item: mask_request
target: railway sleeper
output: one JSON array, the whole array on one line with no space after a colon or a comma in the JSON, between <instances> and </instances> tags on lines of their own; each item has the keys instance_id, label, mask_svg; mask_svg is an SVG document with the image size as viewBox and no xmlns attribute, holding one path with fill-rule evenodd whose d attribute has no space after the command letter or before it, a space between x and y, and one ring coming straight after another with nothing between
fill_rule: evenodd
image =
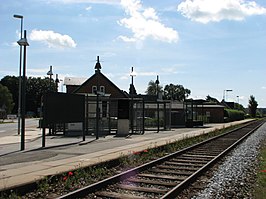
<instances>
[{"instance_id":1,"label":"railway sleeper","mask_svg":"<svg viewBox=\"0 0 266 199\"><path fill-rule=\"evenodd\" d=\"M192 151L198 152L202 152L206 154L210 151L213 153L219 152L224 150L223 149L228 147L229 146L231 145L227 145L225 146L217 146L214 148L206 147L208 148L202 148L194 150Z\"/></svg>"},{"instance_id":2,"label":"railway sleeper","mask_svg":"<svg viewBox=\"0 0 266 199\"><path fill-rule=\"evenodd\" d=\"M166 162L165 163L165 164L170 165L187 166L185 167L195 167L199 168L203 166L204 165L206 164L198 163L193 164L195 163L184 162L180 162L168 161Z\"/></svg>"},{"instance_id":3,"label":"railway sleeper","mask_svg":"<svg viewBox=\"0 0 266 199\"><path fill-rule=\"evenodd\" d=\"M177 183L173 182L160 181L141 179L135 178L131 178L127 180L128 182L142 184L156 185L160 186L173 187L177 185Z\"/></svg>"},{"instance_id":4,"label":"railway sleeper","mask_svg":"<svg viewBox=\"0 0 266 199\"><path fill-rule=\"evenodd\" d=\"M139 177L153 178L158 179L164 179L169 180L182 181L187 178L185 177L177 176L165 175L161 175L155 174L157 175L153 174L147 173L141 173L143 174L138 174Z\"/></svg>"},{"instance_id":5,"label":"railway sleeper","mask_svg":"<svg viewBox=\"0 0 266 199\"><path fill-rule=\"evenodd\" d=\"M150 172L159 173L163 173L175 175L184 176L189 176L194 172L184 172L173 170L168 170L162 169L164 170L160 169L153 169L149 171L152 171Z\"/></svg>"},{"instance_id":6,"label":"railway sleeper","mask_svg":"<svg viewBox=\"0 0 266 199\"><path fill-rule=\"evenodd\" d=\"M216 156L221 153L221 151L217 152L208 152L204 151L206 152L200 151L197 152L195 151L191 152L189 152L186 154L193 155L205 155L217 157Z\"/></svg>"},{"instance_id":7,"label":"railway sleeper","mask_svg":"<svg viewBox=\"0 0 266 199\"><path fill-rule=\"evenodd\" d=\"M209 160L210 159L212 159L216 156L207 155L203 155L191 154L187 153L185 154L184 154L180 157L186 157L197 158L201 158L205 159L205 158Z\"/></svg>"},{"instance_id":8,"label":"railway sleeper","mask_svg":"<svg viewBox=\"0 0 266 199\"><path fill-rule=\"evenodd\" d=\"M98 191L100 192L96 192L95 195L101 197L109 198L122 199L152 199L150 198L138 196L134 196L131 194L125 194L114 192L102 191Z\"/></svg>"},{"instance_id":9,"label":"railway sleeper","mask_svg":"<svg viewBox=\"0 0 266 199\"><path fill-rule=\"evenodd\" d=\"M178 157L178 158L171 159L171 161L176 162L191 163L193 163L198 164L196 163L202 164L206 164L206 163L210 161L208 160L200 160L190 159L192 158L188 159L183 159Z\"/></svg>"},{"instance_id":10,"label":"railway sleeper","mask_svg":"<svg viewBox=\"0 0 266 199\"><path fill-rule=\"evenodd\" d=\"M178 159L189 160L202 161L206 161L207 162L211 160L212 159L214 158L212 157L210 158L197 156L192 157L194 156L189 156L181 155L183 156L179 156Z\"/></svg>"},{"instance_id":11,"label":"railway sleeper","mask_svg":"<svg viewBox=\"0 0 266 199\"><path fill-rule=\"evenodd\" d=\"M143 187L128 185L121 184L117 186L121 189L133 191L142 192L150 193L163 194L168 192L168 189L161 189L155 188Z\"/></svg>"},{"instance_id":12,"label":"railway sleeper","mask_svg":"<svg viewBox=\"0 0 266 199\"><path fill-rule=\"evenodd\" d=\"M194 172L198 170L198 168L190 167L176 166L174 166L170 165L172 166L168 165L160 165L156 167L164 169L170 169L178 171L181 171Z\"/></svg>"}]
</instances>

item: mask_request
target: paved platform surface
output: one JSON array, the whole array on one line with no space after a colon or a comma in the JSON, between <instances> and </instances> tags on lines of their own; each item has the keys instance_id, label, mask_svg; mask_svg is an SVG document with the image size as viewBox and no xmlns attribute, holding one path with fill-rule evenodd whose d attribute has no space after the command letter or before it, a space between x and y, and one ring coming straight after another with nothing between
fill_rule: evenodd
<instances>
[{"instance_id":1,"label":"paved platform surface","mask_svg":"<svg viewBox=\"0 0 266 199\"><path fill-rule=\"evenodd\" d=\"M86 141L82 143L82 137L46 136L46 147L41 149L41 129L32 126L27 128L26 129L25 137L26 141L25 145L26 151L20 151L20 136L15 131L12 135L0 136L0 190L4 190L36 181L41 179L48 175L53 175L69 171L117 158L138 151L167 144L184 138L198 135L210 132L214 130L242 123L248 122L250 120L245 120L236 122L219 124L210 124L206 125L202 128L179 128L166 131L160 131L159 133L148 131L146 131L144 135L133 135L127 138L110 136L101 137L97 140L91 136L86 136Z\"/></svg>"}]
</instances>

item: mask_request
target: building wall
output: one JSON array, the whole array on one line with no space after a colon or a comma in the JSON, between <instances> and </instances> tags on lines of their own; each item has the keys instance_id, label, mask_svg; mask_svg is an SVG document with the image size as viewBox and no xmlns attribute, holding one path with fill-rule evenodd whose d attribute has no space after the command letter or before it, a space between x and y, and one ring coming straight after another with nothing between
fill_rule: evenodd
<instances>
[{"instance_id":1,"label":"building wall","mask_svg":"<svg viewBox=\"0 0 266 199\"><path fill-rule=\"evenodd\" d=\"M202 109L204 110L204 115L205 113L207 117L208 115L209 113L209 115L208 119L210 123L223 123L224 121L224 108L206 108Z\"/></svg>"},{"instance_id":2,"label":"building wall","mask_svg":"<svg viewBox=\"0 0 266 199\"><path fill-rule=\"evenodd\" d=\"M79 86L75 85L66 85L66 93L73 93L73 91L77 89Z\"/></svg>"},{"instance_id":3,"label":"building wall","mask_svg":"<svg viewBox=\"0 0 266 199\"><path fill-rule=\"evenodd\" d=\"M92 88L94 87L92 86L97 86L97 80L98 82L99 88L99 90L101 86L104 86L105 93L107 94L111 94L110 98L125 98L125 94L124 96L121 92L123 92L120 90L104 77L102 75L98 75L98 80L97 79L97 75L96 75L92 77L94 78L89 79L91 80L87 82L78 90L78 93L93 93Z\"/></svg>"},{"instance_id":4,"label":"building wall","mask_svg":"<svg viewBox=\"0 0 266 199\"><path fill-rule=\"evenodd\" d=\"M203 109L199 108L197 110L197 114L199 115L203 114L204 118L206 115L207 122L212 123L223 123L224 121L224 108L222 107L203 107ZM171 116L171 124L173 127L176 126L181 126L185 124L185 113L183 108L177 108L173 109L172 107Z\"/></svg>"}]
</instances>

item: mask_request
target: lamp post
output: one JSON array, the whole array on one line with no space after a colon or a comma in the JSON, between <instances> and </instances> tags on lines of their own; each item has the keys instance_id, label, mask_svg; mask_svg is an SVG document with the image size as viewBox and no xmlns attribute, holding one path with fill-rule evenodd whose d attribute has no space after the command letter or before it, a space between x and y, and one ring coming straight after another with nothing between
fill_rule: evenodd
<instances>
[{"instance_id":1,"label":"lamp post","mask_svg":"<svg viewBox=\"0 0 266 199\"><path fill-rule=\"evenodd\" d=\"M19 90L18 94L19 92L18 101L18 136L20 133L20 128L21 112L21 75L22 59L22 46L20 46L20 53L19 70ZM23 16L21 15L13 15L13 17L21 20L21 22L20 29L21 27L20 35L20 39L22 39L23 23Z\"/></svg>"},{"instance_id":2,"label":"lamp post","mask_svg":"<svg viewBox=\"0 0 266 199\"><path fill-rule=\"evenodd\" d=\"M134 100L133 102L134 98L133 100L134 96L134 82L133 80L136 75L134 72L134 67L131 67L131 74L130 72L131 80L131 84L130 89L131 87L130 91L131 97L131 123L130 121L131 125L131 134L135 133L134 132L134 110L133 112L134 104Z\"/></svg>"},{"instance_id":3,"label":"lamp post","mask_svg":"<svg viewBox=\"0 0 266 199\"><path fill-rule=\"evenodd\" d=\"M60 82L60 80L58 78L58 74L56 74L56 80L55 78L56 88L57 93L58 91L58 85Z\"/></svg>"},{"instance_id":4,"label":"lamp post","mask_svg":"<svg viewBox=\"0 0 266 199\"><path fill-rule=\"evenodd\" d=\"M155 82L156 86L156 90L157 100L157 134L159 131L159 127L160 129L159 122L159 100L158 102L159 98L159 77L157 74L157 78Z\"/></svg>"},{"instance_id":5,"label":"lamp post","mask_svg":"<svg viewBox=\"0 0 266 199\"><path fill-rule=\"evenodd\" d=\"M22 47L23 45L23 72L22 79L21 96L21 150L24 150L25 148L25 118L26 100L26 64L26 47L29 46L29 45L27 41L26 34L26 30L24 30L24 38L21 38L17 43Z\"/></svg>"},{"instance_id":6,"label":"lamp post","mask_svg":"<svg viewBox=\"0 0 266 199\"><path fill-rule=\"evenodd\" d=\"M47 73L47 74L49 77L49 90L51 91L52 90L51 87L51 82L53 73L52 70L52 66L50 66L50 69Z\"/></svg>"},{"instance_id":7,"label":"lamp post","mask_svg":"<svg viewBox=\"0 0 266 199\"><path fill-rule=\"evenodd\" d=\"M227 98L227 92L232 92L234 90L230 89L226 89L228 90L224 90L223 95L223 100L225 101Z\"/></svg>"},{"instance_id":8,"label":"lamp post","mask_svg":"<svg viewBox=\"0 0 266 199\"><path fill-rule=\"evenodd\" d=\"M237 97L237 109L240 109L239 99L239 95L235 96Z\"/></svg>"},{"instance_id":9,"label":"lamp post","mask_svg":"<svg viewBox=\"0 0 266 199\"><path fill-rule=\"evenodd\" d=\"M95 132L96 136L96 139L99 139L99 123L100 115L99 100L99 93L100 95L99 88L99 75L101 72L100 73L101 68L100 59L98 55L97 57L97 61L95 67L95 73L97 74L96 79L97 83L96 94L95 92L96 96L96 134Z\"/></svg>"},{"instance_id":10,"label":"lamp post","mask_svg":"<svg viewBox=\"0 0 266 199\"><path fill-rule=\"evenodd\" d=\"M49 77L49 89L50 93L52 90L51 86L52 88L51 84L53 72L52 71L52 66L51 64L50 69L47 73L47 74ZM53 134L52 133L52 128L50 124L49 126L49 135Z\"/></svg>"}]
</instances>

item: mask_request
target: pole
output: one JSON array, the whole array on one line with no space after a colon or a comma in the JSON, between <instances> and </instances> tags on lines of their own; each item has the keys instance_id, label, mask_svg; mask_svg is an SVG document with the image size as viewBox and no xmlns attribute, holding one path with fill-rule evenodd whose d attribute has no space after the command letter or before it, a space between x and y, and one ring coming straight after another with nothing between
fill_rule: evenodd
<instances>
[{"instance_id":1,"label":"pole","mask_svg":"<svg viewBox=\"0 0 266 199\"><path fill-rule=\"evenodd\" d=\"M20 53L19 70L19 88L18 105L18 135L20 135L20 129L21 113L21 88L22 90L21 86L22 82L21 81L21 76L22 60L22 46L20 46ZM15 18L17 18L21 19L21 23L20 30L21 28L20 35L20 39L22 39L23 29L23 16L18 15L14 15Z\"/></svg>"},{"instance_id":2,"label":"pole","mask_svg":"<svg viewBox=\"0 0 266 199\"><path fill-rule=\"evenodd\" d=\"M133 136L134 130L134 109L133 111L134 107L134 101L133 97L134 91L134 84L133 80L134 76L133 72L134 68L132 66L131 71L131 123L130 121L131 125L131 133Z\"/></svg>"},{"instance_id":3,"label":"pole","mask_svg":"<svg viewBox=\"0 0 266 199\"><path fill-rule=\"evenodd\" d=\"M96 139L99 139L99 74L100 72L98 68L97 70L97 80L96 78L97 82L96 97ZM97 63L99 63L99 57L97 57Z\"/></svg>"},{"instance_id":4,"label":"pole","mask_svg":"<svg viewBox=\"0 0 266 199\"><path fill-rule=\"evenodd\" d=\"M25 148L25 120L26 98L26 66L26 45L24 45L23 63L23 70L22 83L22 87L21 109L21 150L24 150ZM24 30L24 37L26 40L26 30Z\"/></svg>"},{"instance_id":5,"label":"pole","mask_svg":"<svg viewBox=\"0 0 266 199\"><path fill-rule=\"evenodd\" d=\"M157 132L158 134L160 129L159 114L159 77L157 74L157 79L155 83L156 83L156 87L157 101Z\"/></svg>"},{"instance_id":6,"label":"pole","mask_svg":"<svg viewBox=\"0 0 266 199\"><path fill-rule=\"evenodd\" d=\"M99 139L99 97L98 90L98 86L97 86L96 101L96 139Z\"/></svg>"}]
</instances>

